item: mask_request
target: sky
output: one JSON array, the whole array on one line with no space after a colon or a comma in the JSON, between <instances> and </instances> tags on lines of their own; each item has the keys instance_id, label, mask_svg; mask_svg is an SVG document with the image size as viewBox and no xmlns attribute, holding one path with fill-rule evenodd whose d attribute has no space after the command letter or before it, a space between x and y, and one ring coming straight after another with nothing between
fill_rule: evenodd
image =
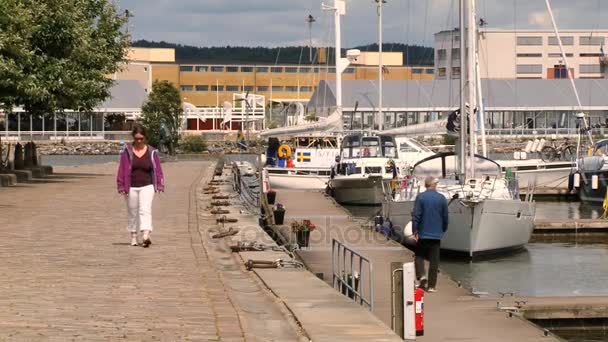
<instances>
[{"instance_id":1,"label":"sky","mask_svg":"<svg viewBox=\"0 0 608 342\"><path fill-rule=\"evenodd\" d=\"M321 0L117 0L118 5L123 9L128 9L134 16L130 21L129 30L134 38L199 46L288 46L308 44L309 28L306 19L310 13L317 20L312 26L313 45L333 45L333 16L321 10ZM389 0L384 4L383 27L384 42L396 42L432 46L434 33L457 26L458 0ZM552 29L551 23L544 0L477 0L478 15L486 21L491 28L528 29ZM608 0L550 0L559 29L586 29L590 31L608 28ZM342 28L343 46L348 47L378 42L378 18L375 0L347 0L347 14L343 18ZM334 0L324 0L327 4L332 4Z\"/></svg>"}]
</instances>

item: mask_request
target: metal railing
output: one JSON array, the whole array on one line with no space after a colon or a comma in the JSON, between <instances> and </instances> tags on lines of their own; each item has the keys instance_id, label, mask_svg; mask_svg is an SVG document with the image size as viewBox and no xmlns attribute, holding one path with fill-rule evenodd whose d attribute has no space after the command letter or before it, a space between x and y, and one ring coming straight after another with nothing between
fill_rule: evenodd
<instances>
[{"instance_id":1,"label":"metal railing","mask_svg":"<svg viewBox=\"0 0 608 342\"><path fill-rule=\"evenodd\" d=\"M354 251L335 239L332 239L332 259L333 287L343 294L350 298L361 305L365 305L369 307L370 311L373 311L374 286L373 281L373 269L372 264L369 259Z\"/></svg>"}]
</instances>

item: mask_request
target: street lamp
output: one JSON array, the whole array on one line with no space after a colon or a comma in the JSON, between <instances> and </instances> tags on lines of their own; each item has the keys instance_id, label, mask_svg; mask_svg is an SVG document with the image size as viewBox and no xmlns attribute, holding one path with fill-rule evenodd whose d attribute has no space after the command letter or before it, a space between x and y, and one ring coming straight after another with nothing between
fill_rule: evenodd
<instances>
[{"instance_id":1,"label":"street lamp","mask_svg":"<svg viewBox=\"0 0 608 342\"><path fill-rule=\"evenodd\" d=\"M312 24L317 21L316 20L313 16L309 14L306 20L307 24L308 22L309 36L309 60L311 64L312 62Z\"/></svg>"}]
</instances>

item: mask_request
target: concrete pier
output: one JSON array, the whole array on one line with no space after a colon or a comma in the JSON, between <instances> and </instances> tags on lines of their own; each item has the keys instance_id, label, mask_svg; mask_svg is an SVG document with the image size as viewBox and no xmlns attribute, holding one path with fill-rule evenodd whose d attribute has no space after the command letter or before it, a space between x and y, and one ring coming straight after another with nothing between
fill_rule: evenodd
<instances>
[{"instance_id":1,"label":"concrete pier","mask_svg":"<svg viewBox=\"0 0 608 342\"><path fill-rule=\"evenodd\" d=\"M280 190L277 194L277 202L285 205L287 211L285 224L289 224L290 220L307 218L312 220L318 228L311 236L311 249L296 251L298 255L313 273L323 273L325 281L331 285L331 253L328 242L334 237L344 239L346 244L372 261L374 271L375 299L374 314L380 318L387 326L391 326L391 300L390 291L391 273L390 266L391 262L411 262L413 257L410 251L393 241L388 241L379 234L368 229L361 228L361 224L352 220L346 211L323 193ZM425 335L417 339L421 341L441 341L456 340L479 341L545 341L558 340L550 335L546 337L543 330L520 318L509 318L506 313L497 309L496 300L481 299L471 294L444 275L439 276L438 293L427 293L425 297ZM287 231L284 226L274 228L285 236Z\"/></svg>"}]
</instances>

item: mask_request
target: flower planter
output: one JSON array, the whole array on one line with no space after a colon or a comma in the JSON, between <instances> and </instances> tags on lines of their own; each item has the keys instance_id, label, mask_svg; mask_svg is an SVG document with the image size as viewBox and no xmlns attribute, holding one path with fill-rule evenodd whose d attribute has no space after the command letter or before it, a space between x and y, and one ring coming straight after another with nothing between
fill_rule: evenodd
<instances>
[{"instance_id":1,"label":"flower planter","mask_svg":"<svg viewBox=\"0 0 608 342\"><path fill-rule=\"evenodd\" d=\"M285 211L286 210L274 210L273 212L274 216L274 220L276 225L281 225L284 223Z\"/></svg>"},{"instance_id":2,"label":"flower planter","mask_svg":"<svg viewBox=\"0 0 608 342\"><path fill-rule=\"evenodd\" d=\"M308 230L304 230L306 231L299 231L296 233L296 237L297 243L301 248L309 247L310 231Z\"/></svg>"},{"instance_id":3,"label":"flower planter","mask_svg":"<svg viewBox=\"0 0 608 342\"><path fill-rule=\"evenodd\" d=\"M267 200L269 205L273 205L275 204L276 196L276 192L274 191L270 191L265 195L267 196Z\"/></svg>"}]
</instances>

